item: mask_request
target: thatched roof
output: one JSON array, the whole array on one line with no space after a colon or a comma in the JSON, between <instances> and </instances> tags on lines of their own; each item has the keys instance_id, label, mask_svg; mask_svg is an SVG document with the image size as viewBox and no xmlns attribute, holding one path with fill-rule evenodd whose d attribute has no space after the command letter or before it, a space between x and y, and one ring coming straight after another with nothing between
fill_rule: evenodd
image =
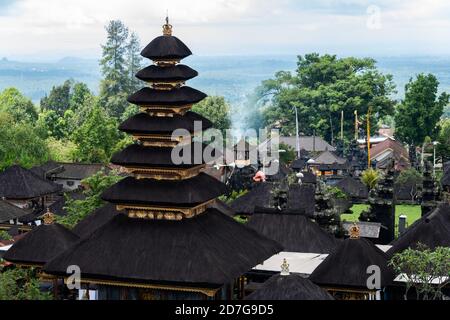
<instances>
[{"instance_id":1,"label":"thatched roof","mask_svg":"<svg viewBox=\"0 0 450 320\"><path fill-rule=\"evenodd\" d=\"M443 203L432 212L418 220L408 228L405 233L400 236L399 238L392 242L392 247L387 253L391 255L398 253L408 248L416 248L419 243L425 245L431 249L441 246L446 247L450 247L450 204L446 203Z\"/></svg>"},{"instance_id":2,"label":"thatched roof","mask_svg":"<svg viewBox=\"0 0 450 320\"><path fill-rule=\"evenodd\" d=\"M0 200L0 223L2 223L7 222L11 220L18 219L29 214L30 213L12 204L5 200Z\"/></svg>"},{"instance_id":3,"label":"thatched roof","mask_svg":"<svg viewBox=\"0 0 450 320\"><path fill-rule=\"evenodd\" d=\"M193 53L190 50L181 40L174 36L167 36L163 35L165 36L160 36L151 41L142 51L141 54L142 56L152 60L177 59L182 59L188 57Z\"/></svg>"},{"instance_id":4,"label":"thatched roof","mask_svg":"<svg viewBox=\"0 0 450 320\"><path fill-rule=\"evenodd\" d=\"M247 225L259 233L278 242L284 247L284 251L293 252L316 253L330 253L336 247L337 243L336 239L331 235L325 231L317 224L306 217L294 214L284 214L280 213L268 214L255 213L251 217Z\"/></svg>"},{"instance_id":5,"label":"thatched roof","mask_svg":"<svg viewBox=\"0 0 450 320\"><path fill-rule=\"evenodd\" d=\"M141 80L151 82L156 82L179 81L186 81L195 77L198 75L198 72L187 66L182 64L178 64L178 65L162 67L156 65L152 65L145 68L137 72L136 77Z\"/></svg>"},{"instance_id":6,"label":"thatched roof","mask_svg":"<svg viewBox=\"0 0 450 320\"><path fill-rule=\"evenodd\" d=\"M441 183L442 187L450 187L450 166L447 166L444 171L444 174L441 179Z\"/></svg>"},{"instance_id":7,"label":"thatched roof","mask_svg":"<svg viewBox=\"0 0 450 320\"><path fill-rule=\"evenodd\" d=\"M249 300L334 300L334 298L326 291L309 280L304 278L301 276L296 274L282 275L278 274L273 276L263 283L263 285L244 299Z\"/></svg>"},{"instance_id":8,"label":"thatched roof","mask_svg":"<svg viewBox=\"0 0 450 320\"><path fill-rule=\"evenodd\" d=\"M238 214L243 214L250 215L254 213L256 208L265 208L270 207L272 200L272 192L276 184L268 182L264 183L258 183L248 192L231 203L231 208ZM301 185L293 185L289 187L288 196L288 209L292 211L294 210L302 212L307 215L311 215L314 213L315 201L315 185L303 184Z\"/></svg>"},{"instance_id":9,"label":"thatched roof","mask_svg":"<svg viewBox=\"0 0 450 320\"><path fill-rule=\"evenodd\" d=\"M82 220L73 228L72 232L79 236L81 239L86 237L96 230L101 227L112 219L112 218L121 213L124 213L124 211L117 211L116 206L112 204L108 203L103 206L87 216Z\"/></svg>"},{"instance_id":10,"label":"thatched roof","mask_svg":"<svg viewBox=\"0 0 450 320\"><path fill-rule=\"evenodd\" d=\"M171 135L174 130L179 129L184 129L193 134L194 130L206 130L212 127L212 123L202 116L194 112L190 111L183 115L173 115L173 117L160 117L152 116L146 113L139 113L131 117L120 124L119 129L124 132L132 134L167 134ZM196 121L200 123L199 129L195 128L195 123Z\"/></svg>"},{"instance_id":11,"label":"thatched roof","mask_svg":"<svg viewBox=\"0 0 450 320\"><path fill-rule=\"evenodd\" d=\"M65 275L67 266L78 265L84 278L117 280L131 282L162 283L208 285L221 285L232 281L255 266L283 249L279 244L260 235L256 232L214 209L208 209L205 213L194 218L180 221L131 219L121 213L77 244L48 263L44 268L45 272L58 275Z\"/></svg>"},{"instance_id":12,"label":"thatched roof","mask_svg":"<svg viewBox=\"0 0 450 320\"><path fill-rule=\"evenodd\" d=\"M201 173L193 178L182 180L137 179L133 177L127 177L106 190L102 195L102 199L109 202L121 204L144 204L182 206L192 206L206 202L226 193L226 186L216 179L204 173Z\"/></svg>"},{"instance_id":13,"label":"thatched roof","mask_svg":"<svg viewBox=\"0 0 450 320\"><path fill-rule=\"evenodd\" d=\"M4 256L4 259L10 262L21 264L43 265L50 260L67 249L78 240L78 237L70 231L61 225L57 224L50 224L48 225L42 224L26 234L10 248Z\"/></svg>"},{"instance_id":14,"label":"thatched roof","mask_svg":"<svg viewBox=\"0 0 450 320\"><path fill-rule=\"evenodd\" d=\"M353 239L349 238L341 242L337 248L316 268L309 278L310 280L319 285L344 287L367 288L367 281L368 277L367 270L368 267L374 265L379 267L381 271L381 286L384 287L392 282L393 278L393 272L388 265L388 256L381 250L368 240L363 238L357 239Z\"/></svg>"},{"instance_id":15,"label":"thatched roof","mask_svg":"<svg viewBox=\"0 0 450 320\"><path fill-rule=\"evenodd\" d=\"M189 145L179 146L173 148L145 146L141 144L131 144L121 151L116 153L112 156L111 163L122 166L129 167L168 167L189 168L197 166L205 163L203 155L203 151L208 147L206 145L198 143L193 143ZM172 157L173 152L183 159L186 157L186 163L178 164L174 164ZM197 150L203 150L199 158L195 158Z\"/></svg>"},{"instance_id":16,"label":"thatched roof","mask_svg":"<svg viewBox=\"0 0 450 320\"><path fill-rule=\"evenodd\" d=\"M368 190L367 186L362 183L359 179L356 179L352 177L345 177L336 183L335 187L336 186L348 195L353 198L357 198L366 199L368 198Z\"/></svg>"},{"instance_id":17,"label":"thatched roof","mask_svg":"<svg viewBox=\"0 0 450 320\"><path fill-rule=\"evenodd\" d=\"M40 177L31 171L23 168L17 165L15 165L8 168L1 173L0 174L0 198L22 200L35 198L55 193L61 190L61 186L55 184Z\"/></svg>"},{"instance_id":18,"label":"thatched roof","mask_svg":"<svg viewBox=\"0 0 450 320\"><path fill-rule=\"evenodd\" d=\"M143 88L136 92L132 94L128 97L128 102L133 104L145 106L146 105L171 106L177 106L190 105L199 102L205 98L206 98L206 94L198 90L192 88L188 86L182 86L182 87L169 90L159 90L148 87Z\"/></svg>"}]
</instances>

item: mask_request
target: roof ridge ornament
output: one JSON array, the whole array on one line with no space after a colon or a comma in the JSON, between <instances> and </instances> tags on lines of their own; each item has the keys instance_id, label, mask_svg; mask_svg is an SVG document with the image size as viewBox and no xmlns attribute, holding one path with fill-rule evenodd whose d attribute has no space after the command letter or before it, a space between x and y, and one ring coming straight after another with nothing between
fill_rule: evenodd
<instances>
[{"instance_id":1,"label":"roof ridge ornament","mask_svg":"<svg viewBox=\"0 0 450 320\"><path fill-rule=\"evenodd\" d=\"M284 257L283 262L281 266L281 270L280 275L285 276L286 276L290 275L289 266L288 262L287 264L287 259L285 258Z\"/></svg>"},{"instance_id":2,"label":"roof ridge ornament","mask_svg":"<svg viewBox=\"0 0 450 320\"><path fill-rule=\"evenodd\" d=\"M349 231L350 239L359 239L360 237L360 228L356 222L350 227Z\"/></svg>"},{"instance_id":3,"label":"roof ridge ornament","mask_svg":"<svg viewBox=\"0 0 450 320\"><path fill-rule=\"evenodd\" d=\"M42 217L42 218L44 225L49 225L54 223L55 219L55 215L50 211L49 207L47 207L47 211Z\"/></svg>"},{"instance_id":4,"label":"roof ridge ornament","mask_svg":"<svg viewBox=\"0 0 450 320\"><path fill-rule=\"evenodd\" d=\"M163 25L163 35L166 36L171 36L172 34L172 28L173 28L171 24L169 22L169 17L167 13L165 21L167 22Z\"/></svg>"}]
</instances>

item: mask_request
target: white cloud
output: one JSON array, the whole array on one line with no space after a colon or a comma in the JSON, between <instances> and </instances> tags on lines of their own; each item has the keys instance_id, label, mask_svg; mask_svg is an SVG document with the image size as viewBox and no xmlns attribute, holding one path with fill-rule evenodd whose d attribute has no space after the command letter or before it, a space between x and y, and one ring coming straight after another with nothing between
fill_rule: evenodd
<instances>
[{"instance_id":1,"label":"white cloud","mask_svg":"<svg viewBox=\"0 0 450 320\"><path fill-rule=\"evenodd\" d=\"M322 0L314 1L274 0L171 0L164 1L146 0L18 0L14 6L8 10L9 15L0 16L0 41L9 45L0 47L0 55L11 56L35 55L53 57L68 55L98 55L105 36L103 26L111 19L121 19L133 30L137 31L144 44L160 33L160 28L167 9L174 27L174 33L179 36L198 54L289 53L298 53L315 50L358 54L367 52L410 53L450 52L450 47L442 40L450 37L450 3L446 0ZM378 5L381 10L381 30L369 30L366 26L367 17L366 8L370 5Z\"/></svg>"}]
</instances>

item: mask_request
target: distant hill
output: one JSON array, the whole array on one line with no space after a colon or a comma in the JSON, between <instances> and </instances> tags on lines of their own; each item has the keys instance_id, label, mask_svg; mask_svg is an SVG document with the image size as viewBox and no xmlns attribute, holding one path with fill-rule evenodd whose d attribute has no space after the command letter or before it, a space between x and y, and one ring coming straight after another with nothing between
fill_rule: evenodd
<instances>
[{"instance_id":1,"label":"distant hill","mask_svg":"<svg viewBox=\"0 0 450 320\"><path fill-rule=\"evenodd\" d=\"M209 57L194 56L182 61L200 72L199 77L189 81L189 85L199 89L210 95L222 95L233 104L238 104L244 101L246 95L251 92L263 80L271 78L277 71L284 70L294 71L296 67L296 56L213 56ZM12 86L18 88L36 103L50 90L52 86L60 84L70 78L87 83L91 90L97 92L100 79L100 68L96 59L85 59L74 57L66 57L58 61L46 63L38 62L21 62L10 60L0 60L0 90ZM404 86L411 77L420 72L434 73L440 80L442 89L450 92L450 56L445 57L374 57L378 62L378 67L382 72L393 74L398 90L397 98L403 96Z\"/></svg>"}]
</instances>

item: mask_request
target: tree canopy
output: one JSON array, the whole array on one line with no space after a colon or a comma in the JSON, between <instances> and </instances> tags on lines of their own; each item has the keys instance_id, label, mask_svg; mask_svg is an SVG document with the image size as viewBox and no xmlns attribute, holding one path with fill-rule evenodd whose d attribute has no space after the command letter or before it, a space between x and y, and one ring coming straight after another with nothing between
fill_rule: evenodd
<instances>
[{"instance_id":1,"label":"tree canopy","mask_svg":"<svg viewBox=\"0 0 450 320\"><path fill-rule=\"evenodd\" d=\"M377 70L375 60L368 58L338 58L334 55L321 55L314 53L298 57L297 69L295 73L281 71L276 74L274 79L263 81L262 85L257 89L260 101L264 107L262 108L264 125L281 128L283 134L295 134L295 113L293 108L297 108L300 127L300 131L305 134L311 135L315 132L330 141L337 136L340 126L341 111L344 111L344 133L349 140L354 137L354 110L358 112L360 121L364 121L367 116L369 108L371 108L371 121L373 128L377 126L377 119L393 114L395 102L389 97L396 91L391 75L384 75Z\"/></svg>"},{"instance_id":2,"label":"tree canopy","mask_svg":"<svg viewBox=\"0 0 450 320\"><path fill-rule=\"evenodd\" d=\"M431 74L419 74L414 81L411 77L409 82L405 87L405 99L398 105L395 116L396 130L396 136L405 142L414 145L419 145L423 143L426 137L435 137L437 134L437 125L443 113L444 107L449 103L449 95L445 92L438 95L439 82L435 76Z\"/></svg>"},{"instance_id":3,"label":"tree canopy","mask_svg":"<svg viewBox=\"0 0 450 320\"><path fill-rule=\"evenodd\" d=\"M208 119L213 123L214 128L222 131L223 132L231 127L230 108L224 97L220 96L210 96L198 103L193 106L192 111L196 112Z\"/></svg>"},{"instance_id":4,"label":"tree canopy","mask_svg":"<svg viewBox=\"0 0 450 320\"><path fill-rule=\"evenodd\" d=\"M31 100L22 95L18 89L14 88L8 88L0 93L0 112L9 113L12 117L14 122L25 122L32 123L36 121L38 117L37 111Z\"/></svg>"}]
</instances>

